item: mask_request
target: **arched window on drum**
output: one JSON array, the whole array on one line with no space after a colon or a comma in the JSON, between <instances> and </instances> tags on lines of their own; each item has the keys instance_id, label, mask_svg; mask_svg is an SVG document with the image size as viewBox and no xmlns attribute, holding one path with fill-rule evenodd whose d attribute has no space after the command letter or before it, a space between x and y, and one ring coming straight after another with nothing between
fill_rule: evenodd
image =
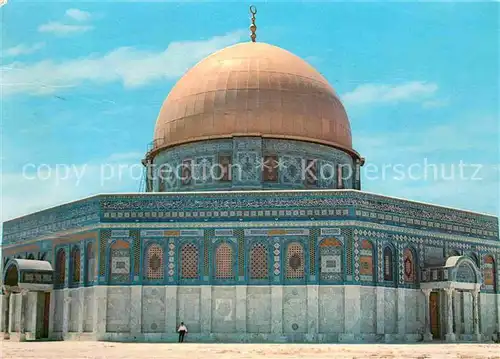
<instances>
[{"instance_id":1,"label":"arched window on drum","mask_svg":"<svg viewBox=\"0 0 500 359\"><path fill-rule=\"evenodd\" d=\"M116 240L111 246L109 252L109 283L128 283L130 280L130 245L127 241L121 240Z\"/></svg>"},{"instance_id":2,"label":"arched window on drum","mask_svg":"<svg viewBox=\"0 0 500 359\"><path fill-rule=\"evenodd\" d=\"M343 279L343 249L342 242L334 238L326 238L321 241L319 245L319 266L320 280L324 281L341 282Z\"/></svg>"},{"instance_id":3,"label":"arched window on drum","mask_svg":"<svg viewBox=\"0 0 500 359\"><path fill-rule=\"evenodd\" d=\"M164 276L164 252L162 247L158 243L153 243L148 246L145 254L145 258L144 279L148 281L159 281L163 280Z\"/></svg>"},{"instance_id":4,"label":"arched window on drum","mask_svg":"<svg viewBox=\"0 0 500 359\"><path fill-rule=\"evenodd\" d=\"M305 262L303 245L301 243L293 242L288 245L286 255L286 279L291 280L301 280L305 279Z\"/></svg>"},{"instance_id":5,"label":"arched window on drum","mask_svg":"<svg viewBox=\"0 0 500 359\"><path fill-rule=\"evenodd\" d=\"M374 263L373 246L370 241L365 239L366 240L362 240L359 260L359 264L360 280L366 282L374 282Z\"/></svg>"},{"instance_id":6,"label":"arched window on drum","mask_svg":"<svg viewBox=\"0 0 500 359\"><path fill-rule=\"evenodd\" d=\"M70 264L70 268L71 278L70 286L75 287L79 286L80 280L80 262L81 264L80 257L80 250L79 246L74 246L71 252Z\"/></svg>"},{"instance_id":7,"label":"arched window on drum","mask_svg":"<svg viewBox=\"0 0 500 359\"><path fill-rule=\"evenodd\" d=\"M406 247L403 251L403 278L405 284L415 284L417 281L416 265L415 254L412 249Z\"/></svg>"},{"instance_id":8,"label":"arched window on drum","mask_svg":"<svg viewBox=\"0 0 500 359\"><path fill-rule=\"evenodd\" d=\"M492 255L487 255L485 256L484 256L482 272L483 272L483 281L484 289L488 291L496 292L496 274L495 261Z\"/></svg>"},{"instance_id":9,"label":"arched window on drum","mask_svg":"<svg viewBox=\"0 0 500 359\"><path fill-rule=\"evenodd\" d=\"M57 251L56 257L55 274L55 285L60 288L64 287L65 283L66 273L66 253L63 247Z\"/></svg>"},{"instance_id":10,"label":"arched window on drum","mask_svg":"<svg viewBox=\"0 0 500 359\"><path fill-rule=\"evenodd\" d=\"M198 247L193 243L187 243L182 246L180 252L180 280L193 280L198 279L199 275L199 254Z\"/></svg>"},{"instance_id":11,"label":"arched window on drum","mask_svg":"<svg viewBox=\"0 0 500 359\"><path fill-rule=\"evenodd\" d=\"M250 280L265 280L269 279L269 259L268 261L269 254L268 250L265 244L261 243L254 243L251 248L250 253L250 257L249 276Z\"/></svg>"},{"instance_id":12,"label":"arched window on drum","mask_svg":"<svg viewBox=\"0 0 500 359\"><path fill-rule=\"evenodd\" d=\"M383 273L384 281L389 282L394 282L395 278L394 254L394 249L389 246L384 247L383 256Z\"/></svg>"},{"instance_id":13,"label":"arched window on drum","mask_svg":"<svg viewBox=\"0 0 500 359\"><path fill-rule=\"evenodd\" d=\"M220 280L230 280L234 279L234 266L233 249L231 245L227 243L222 243L217 246L215 253L215 279Z\"/></svg>"}]
</instances>

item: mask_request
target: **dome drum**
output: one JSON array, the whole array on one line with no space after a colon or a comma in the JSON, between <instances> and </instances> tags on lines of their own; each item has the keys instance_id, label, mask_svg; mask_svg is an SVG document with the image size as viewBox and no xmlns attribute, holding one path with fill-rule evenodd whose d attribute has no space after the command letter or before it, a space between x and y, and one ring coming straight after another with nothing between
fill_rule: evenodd
<instances>
[{"instance_id":1,"label":"dome drum","mask_svg":"<svg viewBox=\"0 0 500 359\"><path fill-rule=\"evenodd\" d=\"M325 189L330 188L359 189L359 168L348 153L328 146L300 141L273 139L264 139L260 137L233 137L235 138L201 141L180 145L163 150L156 155L152 164L152 179L151 190L159 192L182 191L263 189Z\"/></svg>"}]
</instances>

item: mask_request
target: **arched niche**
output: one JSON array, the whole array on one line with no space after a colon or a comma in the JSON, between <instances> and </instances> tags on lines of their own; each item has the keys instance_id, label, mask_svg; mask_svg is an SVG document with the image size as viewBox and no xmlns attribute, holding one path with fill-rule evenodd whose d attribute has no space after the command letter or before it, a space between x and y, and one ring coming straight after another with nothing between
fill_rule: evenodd
<instances>
[{"instance_id":1,"label":"arched niche","mask_svg":"<svg viewBox=\"0 0 500 359\"><path fill-rule=\"evenodd\" d=\"M477 284L481 283L481 275L479 270L476 264L473 259L467 256L455 256L447 259L445 266L451 269L451 277L452 281L460 283L472 283Z\"/></svg>"}]
</instances>

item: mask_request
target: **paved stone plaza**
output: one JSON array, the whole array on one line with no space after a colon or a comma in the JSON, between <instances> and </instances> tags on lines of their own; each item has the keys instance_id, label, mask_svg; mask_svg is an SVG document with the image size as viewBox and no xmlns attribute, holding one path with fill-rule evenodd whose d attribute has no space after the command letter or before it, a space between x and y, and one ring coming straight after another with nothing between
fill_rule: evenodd
<instances>
[{"instance_id":1,"label":"paved stone plaza","mask_svg":"<svg viewBox=\"0 0 500 359\"><path fill-rule=\"evenodd\" d=\"M1 345L1 356L6 359L15 358L59 359L98 358L115 359L138 359L143 358L154 359L167 358L171 359L184 358L194 359L199 358L207 359L260 358L336 358L437 358L441 359L452 358L500 358L500 345L496 344L424 344L402 345L334 345L323 344L318 345L292 344L197 344L193 343L177 344L145 344L98 342L17 342L3 341Z\"/></svg>"}]
</instances>

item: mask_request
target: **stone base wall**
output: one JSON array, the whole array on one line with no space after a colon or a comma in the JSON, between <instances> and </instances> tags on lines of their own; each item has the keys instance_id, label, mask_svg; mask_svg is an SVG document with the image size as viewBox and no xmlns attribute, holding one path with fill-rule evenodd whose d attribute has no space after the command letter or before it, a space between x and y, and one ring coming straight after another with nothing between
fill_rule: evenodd
<instances>
[{"instance_id":1,"label":"stone base wall","mask_svg":"<svg viewBox=\"0 0 500 359\"><path fill-rule=\"evenodd\" d=\"M187 340L193 342L313 342L327 343L336 342L421 342L425 324L425 298L421 290L411 289L345 285L329 286L308 285L304 286L100 286L85 288L54 290L51 296L52 313L49 329L51 339L76 340L152 341L177 342L176 328L182 320L189 329ZM480 293L480 325L483 341L489 341L500 326L499 313L500 295ZM28 293L25 307L25 329L26 339L34 338L34 323L36 319L32 312L36 306L36 293ZM472 323L468 311L456 313L457 339L467 340L467 334L472 334ZM16 309L10 314L12 338L16 337L20 316L20 295L15 294L11 305ZM464 301L463 308L468 308L467 294L462 294L455 302ZM0 318L3 324L5 311L2 307Z\"/></svg>"}]
</instances>

